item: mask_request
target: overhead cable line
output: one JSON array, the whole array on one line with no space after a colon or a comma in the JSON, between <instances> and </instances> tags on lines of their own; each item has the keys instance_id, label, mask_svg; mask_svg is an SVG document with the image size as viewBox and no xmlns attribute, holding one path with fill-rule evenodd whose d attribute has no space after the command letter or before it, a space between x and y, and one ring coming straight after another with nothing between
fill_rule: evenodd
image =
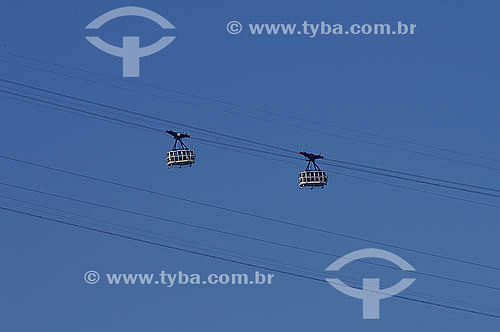
<instances>
[{"instance_id":1,"label":"overhead cable line","mask_svg":"<svg viewBox=\"0 0 500 332\"><path fill-rule=\"evenodd\" d=\"M444 194L396 184L382 181L375 180L338 172L329 169L329 172L340 176L352 178L363 181L380 184L397 188L413 191L454 200L458 200L472 204L485 206L495 208L500 208L500 206L484 202L477 201L460 197L448 195ZM218 142L195 137L191 139L198 140L201 144L212 147L242 153L256 157L259 157L256 155L245 151L257 152L268 155L267 159L274 160L280 162L291 163L287 161L269 157L269 156L274 156L301 161L303 159L275 153L227 143ZM115 124L117 123L125 127L134 128L145 129L142 125L138 128L136 124L119 122L110 118L104 118L100 115L95 113L84 112L88 114L83 114L93 119L97 119L109 123ZM37 105L37 102L32 100L26 100L25 98L13 96L8 96L5 98L11 98L15 100ZM42 103L42 106L56 106L58 111L71 113L71 110L67 111L65 110L64 105L47 105ZM146 129L156 131L157 132L164 131L150 127ZM78 113L73 113L77 115L83 115Z\"/></svg>"},{"instance_id":2,"label":"overhead cable line","mask_svg":"<svg viewBox=\"0 0 500 332\"><path fill-rule=\"evenodd\" d=\"M350 132L382 139L388 141L399 142L450 153L467 157L472 157L490 161L499 162L500 159L487 156L459 151L453 149L416 142L408 139L396 138L386 136L365 131L327 123L328 126ZM174 93L178 95L204 100L230 107L232 109L250 109L269 114L269 110L261 110L260 108L251 106L244 106L218 98L204 96L176 89L168 88L149 83L133 81L127 81L130 83L155 89L164 92ZM77 67L65 65L35 58L30 56L21 55L6 49L8 54L16 58L25 59L43 64L49 64L64 69L76 70L82 72L98 76L123 83L115 78L104 74ZM417 151L370 142L360 141L369 144L373 144L419 154L440 159L457 162L464 162L476 166L498 170L499 169L462 160L455 160ZM7 60L1 59L0 61L38 71L47 71L51 73L88 81L88 79L59 72L46 70ZM295 117L291 118L301 122L305 122L305 119ZM323 125L326 123L322 122L309 121L313 124L319 124ZM355 140L358 139L336 135L338 137ZM119 86L110 84L111 86L123 89L123 86ZM277 116L280 114L272 113L273 115ZM97 83L103 83L99 81L93 81ZM189 104L198 106L197 104L189 103ZM183 103L188 103L184 100ZM161 97L156 95L152 96ZM243 113L239 114L248 115ZM262 120L261 118L256 118ZM316 131L315 129L310 129Z\"/></svg>"},{"instance_id":3,"label":"overhead cable line","mask_svg":"<svg viewBox=\"0 0 500 332\"><path fill-rule=\"evenodd\" d=\"M500 198L500 195L495 194L482 191L468 189L455 186L447 185L409 178L385 173L372 171L364 169L335 164L328 164L333 167L342 168L380 176L388 177L400 180L407 181L449 189L487 196L491 197ZM164 133L161 129L111 117L109 116L96 113L54 102L38 98L30 97L30 96L6 90L0 89L0 92L38 102L72 110L78 112L90 115L94 117L100 117L107 120L113 120L122 124L129 125L134 125L140 128L161 133ZM296 152L288 149L277 147L273 145L260 143L258 142L242 138L238 138L238 140L247 142L254 144L272 148L295 154ZM432 178L444 183L457 183L463 186L474 187L478 188L479 187L492 191L500 191L496 189L484 187L451 181ZM280 155L276 153L268 152L264 152L260 152L288 158L293 158L290 156L284 155ZM213 134L218 134L218 133L214 131L201 129L204 131ZM222 137L234 138L235 136L223 134L219 134L224 136ZM431 178L417 175L411 175L409 176L432 179ZM359 164L362 167L377 169L381 169ZM259 150L247 147L244 148L253 151L259 151ZM353 163L335 160L333 161L351 164L355 164ZM225 145L230 145L226 143L212 142L213 143ZM142 114L137 112L131 112L134 114ZM404 172L395 171L399 174ZM163 119L162 121L172 121ZM391 172L387 168L386 172ZM181 125L179 123L175 122L177 125ZM150 118L150 116L145 117ZM103 104L98 105L102 106Z\"/></svg>"},{"instance_id":4,"label":"overhead cable line","mask_svg":"<svg viewBox=\"0 0 500 332\"><path fill-rule=\"evenodd\" d=\"M393 248L432 257L464 264L476 266L493 270L500 271L500 267L466 260L443 255L437 253L420 250L374 240L357 236L316 227L303 225L290 221L266 216L218 205L181 197L136 186L126 184L115 181L100 178L64 169L57 168L3 155L0 155L0 158L11 161L64 174L87 179L141 192L177 200L192 204L208 207L224 211L269 221L274 223L287 225L298 228L349 239Z\"/></svg>"},{"instance_id":5,"label":"overhead cable line","mask_svg":"<svg viewBox=\"0 0 500 332\"><path fill-rule=\"evenodd\" d=\"M242 266L260 269L310 281L318 282L324 285L329 285L326 280L298 273L288 271L267 266L229 258L223 256L215 255L171 245L163 243L128 235L121 234L116 232L109 231L74 223L64 220L49 217L38 214L31 213L16 209L0 206L0 209L10 213L48 221L54 223L102 234L109 236L128 240L154 246L161 247L181 252L204 257L214 260L235 264ZM456 311L465 312L491 318L500 319L500 315L483 311L472 310L455 306L404 296L397 294L392 297L413 302L442 308ZM382 291L371 291L375 293L384 294Z\"/></svg>"},{"instance_id":6,"label":"overhead cable line","mask_svg":"<svg viewBox=\"0 0 500 332\"><path fill-rule=\"evenodd\" d=\"M440 193L420 189L416 188L399 185L392 183L370 179L329 170L331 173L345 177L353 178L358 180L385 185L397 188L409 190L426 194L465 202L473 204L496 208L500 208L500 206L492 204ZM268 155L303 161L302 159L275 153L227 143L218 142L196 137L191 139L197 140L203 144L209 146L216 148L220 148L224 147L224 150L228 150L258 157L258 156L244 151L249 151L256 152ZM126 127L133 128L146 129L157 132L164 132L159 129L150 127L146 128L141 125L134 124L130 122L124 123L120 120L102 116L98 114L85 111L77 110L86 113L85 115L93 119L97 119L109 123L115 124L117 123ZM11 98L15 100L37 105L37 102L33 100L26 100L26 97L18 97L14 95L6 98ZM66 106L58 104L50 103L46 104L42 102L42 106L56 106L59 111L71 113L71 108L69 112L65 110ZM268 157L266 158L281 162L288 162L286 161ZM78 112L73 114L81 115Z\"/></svg>"},{"instance_id":7,"label":"overhead cable line","mask_svg":"<svg viewBox=\"0 0 500 332\"><path fill-rule=\"evenodd\" d=\"M314 276L327 279L329 275L328 271L319 272L315 269L296 266L267 257L265 258L259 257L249 254L244 255L233 250L225 248L219 248L189 240L185 240L175 237L170 234L160 233L144 229L134 226L129 226L99 219L60 209L33 202L2 195L0 195L0 200L3 199L20 204L27 205L28 212L35 213L42 213L51 217L67 219L69 214L71 216L68 220L82 222L86 224L100 227L105 225L107 229L113 229L133 235L148 236L148 239L155 239L163 242L167 240L172 244L181 243L189 248L201 250L205 252L218 253L222 253L234 258L234 257L247 260L250 259L254 262L264 263L268 266L283 268L288 269L288 271L306 273L310 276ZM497 307L477 305L460 301L419 292L409 291L404 292L411 296L435 301L438 300L445 304L454 305L458 305L470 309L485 311L496 311ZM351 276L345 275L342 279L349 282L353 286L358 288L362 287L358 279ZM358 260L353 263L366 263L376 265L371 262ZM387 266L398 271L397 267ZM412 273L417 271L407 271L405 272ZM87 220L93 221L91 224ZM80 218L81 220L75 218Z\"/></svg>"},{"instance_id":8,"label":"overhead cable line","mask_svg":"<svg viewBox=\"0 0 500 332\"><path fill-rule=\"evenodd\" d=\"M87 111L64 105L25 96L24 99L28 98L27 102L32 103L36 101L53 106L58 107L55 109L65 112L65 109L73 110L84 114L94 119L98 119L110 123L116 123L131 128L147 129L150 132L163 133L163 130L144 125L118 119ZM332 172L335 174L346 177L354 178L359 180L371 182L404 189L441 197L467 202L473 204L496 208L500 208L500 206L484 202L481 202L459 197L423 190L411 187L402 186L391 183L364 178L357 176L345 174L337 172ZM296 160L303 160L299 158L276 153L248 147L208 140L206 139L193 137L193 139L208 145L222 146L227 150L241 149L247 151L251 151L273 156ZM346 166L329 164L334 167L348 169L366 173L372 173L363 170L352 168ZM399 179L403 179L395 176L385 175L387 177ZM4 92L12 94L15 96L23 96L16 93L11 93L8 91ZM487 192L486 196L492 195ZM413 179L404 179L408 181ZM462 188L458 188L458 190L462 190Z\"/></svg>"},{"instance_id":9,"label":"overhead cable line","mask_svg":"<svg viewBox=\"0 0 500 332\"><path fill-rule=\"evenodd\" d=\"M227 138L265 147L275 149L281 151L296 154L295 150L257 141L231 135L186 124L156 116L149 115L144 113L130 110L125 108L98 102L87 99L47 89L16 81L0 78L0 82L6 83L42 92L77 101L126 113L145 118L179 126ZM487 187L455 181L426 176L402 171L379 167L358 163L342 160L329 158L325 158L325 160L381 171L394 173L408 176L457 185L492 191L500 192L500 189Z\"/></svg>"},{"instance_id":10,"label":"overhead cable line","mask_svg":"<svg viewBox=\"0 0 500 332\"><path fill-rule=\"evenodd\" d=\"M284 243L243 234L236 233L191 223L153 215L128 209L124 209L100 203L92 202L77 198L48 192L41 190L13 184L0 181L0 185L25 191L44 195L70 201L129 214L150 219L157 221L181 225L186 227L203 230L228 236L235 237L276 246L330 257L341 258L341 255L314 249ZM474 286L500 291L499 287L458 279L448 277L434 274L417 271L408 271L411 273L433 278ZM396 267L363 260L358 260L357 262L395 270L400 270Z\"/></svg>"},{"instance_id":11,"label":"overhead cable line","mask_svg":"<svg viewBox=\"0 0 500 332\"><path fill-rule=\"evenodd\" d=\"M292 153L296 153L296 151L269 144L262 143L228 134L221 133L216 131L206 129L158 117L130 110L120 107L105 104L87 99L65 94L37 87L23 83L0 78L0 82L7 83L55 95L66 98L75 100L96 106L107 108L141 117L163 122L172 125L174 125L198 131L231 139L279 150L282 151Z\"/></svg>"}]
</instances>

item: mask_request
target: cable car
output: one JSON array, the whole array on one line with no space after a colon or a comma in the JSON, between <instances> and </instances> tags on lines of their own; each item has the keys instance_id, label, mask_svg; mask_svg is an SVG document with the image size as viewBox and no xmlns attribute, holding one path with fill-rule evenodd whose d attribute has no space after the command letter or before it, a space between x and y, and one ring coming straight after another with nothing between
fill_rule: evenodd
<instances>
[{"instance_id":1,"label":"cable car","mask_svg":"<svg viewBox=\"0 0 500 332\"><path fill-rule=\"evenodd\" d=\"M190 138L191 136L185 133L180 133L169 130L165 132L174 137L175 141L172 150L167 153L166 159L168 167L174 166L178 166L180 167L194 164L195 160L195 155L194 150L190 149L183 143L182 138ZM177 147L178 142L180 144L180 148Z\"/></svg>"},{"instance_id":2,"label":"cable car","mask_svg":"<svg viewBox=\"0 0 500 332\"><path fill-rule=\"evenodd\" d=\"M299 154L303 155L307 161L307 165L305 170L299 173L298 182L300 188L309 187L312 189L315 187L322 187L326 186L328 181L328 177L326 172L321 170L316 163L316 159L323 159L324 157L320 155L317 155L305 152L299 152Z\"/></svg>"}]
</instances>

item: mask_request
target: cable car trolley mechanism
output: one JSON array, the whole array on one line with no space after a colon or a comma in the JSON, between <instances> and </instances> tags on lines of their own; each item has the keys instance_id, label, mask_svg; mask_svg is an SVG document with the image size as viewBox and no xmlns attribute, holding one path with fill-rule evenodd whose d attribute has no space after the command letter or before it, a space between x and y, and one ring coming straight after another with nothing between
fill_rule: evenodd
<instances>
[{"instance_id":1,"label":"cable car trolley mechanism","mask_svg":"<svg viewBox=\"0 0 500 332\"><path fill-rule=\"evenodd\" d=\"M305 152L299 152L299 154L303 155L307 162L307 166L305 170L299 173L298 181L300 188L309 187L312 189L315 187L323 187L327 185L328 177L326 172L321 170L316 163L316 159L323 159L324 157L320 155L317 155Z\"/></svg>"},{"instance_id":2,"label":"cable car trolley mechanism","mask_svg":"<svg viewBox=\"0 0 500 332\"><path fill-rule=\"evenodd\" d=\"M166 133L167 133L174 137L175 141L172 150L167 153L166 159L168 167L174 166L178 166L180 167L188 165L191 166L195 161L195 157L194 150L190 149L186 146L182 140L184 138L190 138L191 136L186 133L181 133L175 132L171 130L167 130ZM176 147L179 142L180 148Z\"/></svg>"}]
</instances>

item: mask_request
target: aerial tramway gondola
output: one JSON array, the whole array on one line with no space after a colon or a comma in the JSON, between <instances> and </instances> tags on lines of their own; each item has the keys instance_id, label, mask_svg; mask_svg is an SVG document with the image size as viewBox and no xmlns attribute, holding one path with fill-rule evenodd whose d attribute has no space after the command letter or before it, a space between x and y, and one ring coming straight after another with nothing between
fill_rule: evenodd
<instances>
[{"instance_id":1,"label":"aerial tramway gondola","mask_svg":"<svg viewBox=\"0 0 500 332\"><path fill-rule=\"evenodd\" d=\"M174 137L175 141L172 150L167 153L166 159L168 167L174 166L178 166L180 167L188 165L191 166L195 161L195 155L194 150L190 149L186 146L182 140L184 138L190 138L191 136L185 133L180 133L169 130L165 132ZM179 142L180 148L176 147Z\"/></svg>"},{"instance_id":2,"label":"aerial tramway gondola","mask_svg":"<svg viewBox=\"0 0 500 332\"><path fill-rule=\"evenodd\" d=\"M300 188L308 187L312 188L317 187L323 187L327 185L328 179L327 173L324 171L322 171L316 163L316 159L323 159L324 157L320 155L317 155L305 152L298 152L306 158L307 164L306 169L299 173L298 182Z\"/></svg>"}]
</instances>

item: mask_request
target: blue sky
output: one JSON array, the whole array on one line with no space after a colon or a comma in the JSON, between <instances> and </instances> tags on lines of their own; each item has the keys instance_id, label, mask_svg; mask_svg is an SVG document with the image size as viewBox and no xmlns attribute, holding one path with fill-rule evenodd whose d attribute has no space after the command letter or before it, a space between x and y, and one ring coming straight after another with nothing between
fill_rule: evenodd
<instances>
[{"instance_id":1,"label":"blue sky","mask_svg":"<svg viewBox=\"0 0 500 332\"><path fill-rule=\"evenodd\" d=\"M462 181L497 188L500 180L498 78L500 73L497 28L498 3L455 0L425 1L249 1L140 1L32 2L22 0L4 4L1 13L0 78L15 80L200 127L293 149L321 153L328 157ZM191 273L254 273L252 269L53 224L28 217L1 212L0 257L3 263L0 291L1 331L235 331L276 330L465 331L497 331L498 320L391 298L381 301L381 320L361 320L361 301L345 296L329 286L277 274L272 285L261 287L225 286L134 286L86 285L82 275L90 269L104 273L151 273L184 271ZM172 145L171 138L11 99L2 94L0 120L2 154L182 197L462 259L497 266L499 209L345 176L352 175L500 206L496 199L436 189L338 169L324 190L298 190L296 178L304 163L275 160L186 141L198 153L195 167L169 170L162 158ZM1 181L211 227L342 255L369 246L365 243L320 234L60 174L1 160ZM0 186L0 205L34 212L31 207L11 199L25 200L89 217L75 220L84 225L92 217L105 229L107 223L146 230L165 243L215 250L225 256L243 257L249 261L278 262L319 274L335 259L190 229ZM158 53L141 59L141 78L121 78L121 59L103 53L87 42L85 26L107 10L135 4L165 16L176 28L174 42ZM251 36L246 29L240 35L229 35L225 24L236 19L246 28L249 23L371 23L417 23L415 36ZM497 291L420 276L402 295L499 314ZM500 272L391 249L420 271L497 286ZM155 42L164 32L153 22L130 16L110 21L97 32L103 40L119 46L123 35L140 35L142 46ZM360 282L363 277L380 278L383 287L391 286L407 273L351 263L339 276ZM146 121L142 123L164 129L187 130ZM422 146L437 146L473 155L463 155ZM120 114L103 113L133 121L143 121ZM96 113L105 109L78 105Z\"/></svg>"}]
</instances>

